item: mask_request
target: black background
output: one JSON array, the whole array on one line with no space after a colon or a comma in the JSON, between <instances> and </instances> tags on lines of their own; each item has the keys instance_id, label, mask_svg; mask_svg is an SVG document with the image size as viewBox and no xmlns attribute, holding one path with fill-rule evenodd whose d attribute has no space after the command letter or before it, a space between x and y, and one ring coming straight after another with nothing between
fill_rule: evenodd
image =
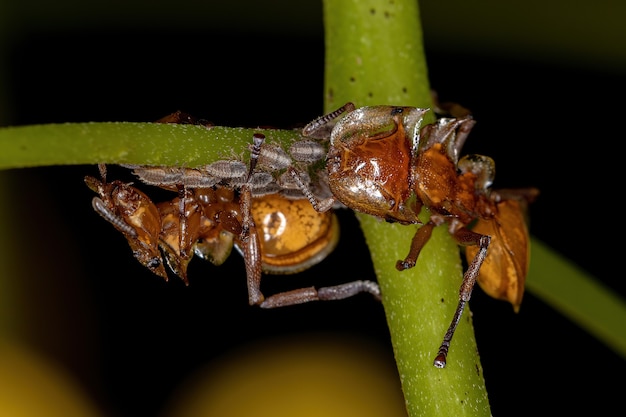
<instances>
[{"instance_id":1,"label":"black background","mask_svg":"<svg viewBox=\"0 0 626 417\"><path fill-rule=\"evenodd\" d=\"M91 210L92 192L84 186L83 176L98 174L95 165L14 170L6 173L11 180L11 203L19 211L15 223L23 232L18 243L27 256L20 276L31 304L25 319L30 325L27 337L69 367L104 408L122 415L154 415L179 381L208 360L246 342L293 332L334 332L359 336L385 348L393 358L382 306L365 296L339 303L317 303L265 312L247 305L243 260L235 255L219 268L195 260L190 266L191 286L187 288L177 281L163 282L135 262L123 238ZM179 109L227 126L271 125L284 128L309 121L321 113L323 84L323 41L321 27L317 35L295 36L180 30L175 31L96 27L62 31L32 31L12 42L8 57L13 125L95 121L151 121ZM575 68L427 47L431 84L443 100L456 101L473 110L477 123L464 151L491 155L497 162L496 186L537 186L543 194L531 208L531 233L596 277L615 292L626 295L620 259L622 222L621 204L624 76L618 72ZM623 359L528 292L517 316L507 304L490 299L477 289L471 305L493 415L524 415L537 410L566 414L592 411L598 415L620 407L623 384L615 382L626 370ZM325 262L296 277L269 277L263 282L266 293L297 286L333 284L345 269L355 278L375 279L355 217L348 211L340 212L342 235L339 247ZM128 175L122 169L111 175Z\"/></svg>"}]
</instances>

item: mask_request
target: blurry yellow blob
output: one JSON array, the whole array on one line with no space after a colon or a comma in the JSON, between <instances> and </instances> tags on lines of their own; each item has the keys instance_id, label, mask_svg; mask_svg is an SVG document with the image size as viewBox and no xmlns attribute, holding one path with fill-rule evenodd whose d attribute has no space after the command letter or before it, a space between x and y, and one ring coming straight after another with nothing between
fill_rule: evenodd
<instances>
[{"instance_id":1,"label":"blurry yellow blob","mask_svg":"<svg viewBox=\"0 0 626 417\"><path fill-rule=\"evenodd\" d=\"M0 341L0 415L16 417L94 417L101 415L69 377L62 370L55 367L50 363L27 348L16 344Z\"/></svg>"},{"instance_id":2,"label":"blurry yellow blob","mask_svg":"<svg viewBox=\"0 0 626 417\"><path fill-rule=\"evenodd\" d=\"M184 384L172 400L164 417L220 416L325 417L373 416L406 417L404 402L394 362L388 355L360 341L334 340L326 336L319 335L296 339L279 339L249 346L215 361L199 371Z\"/></svg>"}]
</instances>

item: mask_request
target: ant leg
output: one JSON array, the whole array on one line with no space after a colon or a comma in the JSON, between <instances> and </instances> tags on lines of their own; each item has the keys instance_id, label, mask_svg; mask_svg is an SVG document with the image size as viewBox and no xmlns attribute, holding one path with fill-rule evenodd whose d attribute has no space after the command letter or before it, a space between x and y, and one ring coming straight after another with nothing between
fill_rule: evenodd
<instances>
[{"instance_id":1,"label":"ant leg","mask_svg":"<svg viewBox=\"0 0 626 417\"><path fill-rule=\"evenodd\" d=\"M105 189L107 185L106 182L106 164L98 164L100 175L100 180L96 179L95 177L87 176L84 179L85 183L91 190L95 192L103 199L109 201L111 197ZM94 209L98 212L102 214L98 208L96 208L96 203L92 202ZM99 200L103 208L105 207L103 200ZM108 219L107 216L102 215L106 219Z\"/></svg>"},{"instance_id":2,"label":"ant leg","mask_svg":"<svg viewBox=\"0 0 626 417\"><path fill-rule=\"evenodd\" d=\"M435 90L431 90L431 97L434 105L433 109L436 114L444 116L448 115L454 118L464 118L469 117L471 118L472 114L470 110L457 103L451 102L439 102L438 94Z\"/></svg>"},{"instance_id":3,"label":"ant leg","mask_svg":"<svg viewBox=\"0 0 626 417\"><path fill-rule=\"evenodd\" d=\"M321 300L325 301L330 300L340 300L354 296L360 293L366 292L372 294L377 300L381 301L381 294L379 285L376 282L364 280L360 280L334 286L318 288L308 287L280 293L270 296L260 304L260 308L273 308L286 306Z\"/></svg>"},{"instance_id":4,"label":"ant leg","mask_svg":"<svg viewBox=\"0 0 626 417\"><path fill-rule=\"evenodd\" d=\"M414 267L421 250L430 238L435 225L431 220L429 222L421 226L416 232L412 240L409 253L404 260L397 261L396 266L396 270L402 271Z\"/></svg>"},{"instance_id":5,"label":"ant leg","mask_svg":"<svg viewBox=\"0 0 626 417\"><path fill-rule=\"evenodd\" d=\"M179 200L179 205L178 209L179 213L179 255L181 259L188 259L189 255L187 249L188 249L186 243L188 240L189 229L188 220L186 214L187 198L189 197L189 193L185 185L179 184L177 188Z\"/></svg>"},{"instance_id":6,"label":"ant leg","mask_svg":"<svg viewBox=\"0 0 626 417\"><path fill-rule=\"evenodd\" d=\"M350 112L356 109L355 104L348 102L341 107L334 111L319 117L306 125L302 131L302 136L320 139L326 139L330 137L330 133L335 124L334 122L341 114Z\"/></svg>"},{"instance_id":7,"label":"ant leg","mask_svg":"<svg viewBox=\"0 0 626 417\"><path fill-rule=\"evenodd\" d=\"M262 257L260 247L260 243L254 221L251 212L252 196L250 180L259 157L261 150L261 146L264 141L265 136L261 134L255 133L253 137L253 147L251 151L250 166L246 182L241 186L240 203L240 207L242 218L242 230L240 236L242 250L245 263L249 301L249 305L259 305L264 301L264 297L260 289L260 285L262 276Z\"/></svg>"},{"instance_id":8,"label":"ant leg","mask_svg":"<svg viewBox=\"0 0 626 417\"><path fill-rule=\"evenodd\" d=\"M250 232L249 228L256 228L251 213L251 203L252 199L251 184L251 179L258 161L261 151L261 147L265 139L265 135L258 133L253 133L253 145L251 149L251 153L248 172L246 178L246 182L242 185L241 192L241 196L242 226L242 231L241 233L242 239L248 236Z\"/></svg>"},{"instance_id":9,"label":"ant leg","mask_svg":"<svg viewBox=\"0 0 626 417\"><path fill-rule=\"evenodd\" d=\"M533 187L528 188L506 189L500 189L492 190L491 195L492 199L497 202L512 199L522 203L525 210L526 204L531 203L538 197L540 193L538 189Z\"/></svg>"},{"instance_id":10,"label":"ant leg","mask_svg":"<svg viewBox=\"0 0 626 417\"><path fill-rule=\"evenodd\" d=\"M288 171L293 178L296 184L309 201L313 207L317 212L325 212L332 208L335 201L334 197L330 197L323 200L319 200L312 192L308 185L303 182L297 170L291 166L288 167Z\"/></svg>"},{"instance_id":11,"label":"ant leg","mask_svg":"<svg viewBox=\"0 0 626 417\"><path fill-rule=\"evenodd\" d=\"M101 163L97 165L101 176L102 182L104 185L106 183L106 179L107 173L106 165L103 163Z\"/></svg>"},{"instance_id":12,"label":"ant leg","mask_svg":"<svg viewBox=\"0 0 626 417\"><path fill-rule=\"evenodd\" d=\"M177 251L172 248L167 242L161 246L167 254L170 267L174 273L180 277L186 285L189 285L187 274L187 266L194 254L194 246L199 238L198 231L201 226L201 209L193 190L184 184L177 184L178 198L178 229L177 236L178 240ZM161 230L162 235L166 230ZM172 232L165 232L167 234Z\"/></svg>"},{"instance_id":13,"label":"ant leg","mask_svg":"<svg viewBox=\"0 0 626 417\"><path fill-rule=\"evenodd\" d=\"M242 250L245 263L249 301L249 305L257 305L263 303L264 297L260 289L260 285L262 276L262 258L259 240L255 224L250 211L252 197L249 184L243 184L241 192L240 200L242 215L242 231L240 237Z\"/></svg>"},{"instance_id":14,"label":"ant leg","mask_svg":"<svg viewBox=\"0 0 626 417\"><path fill-rule=\"evenodd\" d=\"M454 146L456 150L456 154L459 155L464 144L469 134L473 128L476 123L476 121L472 119L471 115L458 119L458 130L455 137Z\"/></svg>"},{"instance_id":15,"label":"ant leg","mask_svg":"<svg viewBox=\"0 0 626 417\"><path fill-rule=\"evenodd\" d=\"M246 182L249 182L255 169L259 159L261 152L261 147L265 139L265 135L258 133L253 133L253 145L251 151L250 162L249 169Z\"/></svg>"},{"instance_id":16,"label":"ant leg","mask_svg":"<svg viewBox=\"0 0 626 417\"><path fill-rule=\"evenodd\" d=\"M201 125L207 127L213 127L213 124L205 119L197 118L188 113L179 110L176 111L157 120L153 123L174 124L186 124Z\"/></svg>"},{"instance_id":17,"label":"ant leg","mask_svg":"<svg viewBox=\"0 0 626 417\"><path fill-rule=\"evenodd\" d=\"M479 250L465 272L459 292L459 301L450 325L444 336L437 355L433 363L435 367L442 368L446 366L446 360L452 338L459 322L465 307L470 298L479 273L480 268L485 259L489 245L491 240L490 236L482 235L462 227L455 232L454 236L461 245L475 245L479 246Z\"/></svg>"}]
</instances>

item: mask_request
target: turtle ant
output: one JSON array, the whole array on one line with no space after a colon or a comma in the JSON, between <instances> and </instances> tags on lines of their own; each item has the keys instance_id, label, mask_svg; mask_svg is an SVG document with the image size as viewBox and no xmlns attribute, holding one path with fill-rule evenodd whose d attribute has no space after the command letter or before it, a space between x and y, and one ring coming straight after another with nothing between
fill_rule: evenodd
<instances>
[{"instance_id":1,"label":"turtle ant","mask_svg":"<svg viewBox=\"0 0 626 417\"><path fill-rule=\"evenodd\" d=\"M468 263L460 289L458 305L434 361L434 367L445 368L447 355L453 335L476 282L492 297L509 301L517 312L522 299L529 258L529 234L525 220L527 204L536 198L538 190L534 188L499 190L491 189L495 171L495 163L490 157L479 155L459 156L462 147L475 122L469 113L461 107L460 118L439 118L436 123L422 126L423 118L428 109L392 106L376 106L356 108L351 102L313 121L304 127L302 137L329 140L329 149L325 159L331 197L320 200L307 190L307 184L299 179L299 173L293 168L290 172L316 210L323 212L333 206L337 200L353 210L375 216L390 222L421 225L413 237L407 256L395 265L399 271L412 268L435 226L446 224L449 232L465 250ZM428 209L431 218L423 224L418 217L422 208Z\"/></svg>"}]
</instances>

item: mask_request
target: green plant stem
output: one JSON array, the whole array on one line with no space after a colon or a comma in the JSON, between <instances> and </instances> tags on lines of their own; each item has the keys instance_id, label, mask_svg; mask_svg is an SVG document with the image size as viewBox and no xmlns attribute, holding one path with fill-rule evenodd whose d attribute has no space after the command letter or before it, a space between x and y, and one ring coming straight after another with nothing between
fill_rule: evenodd
<instances>
[{"instance_id":1,"label":"green plant stem","mask_svg":"<svg viewBox=\"0 0 626 417\"><path fill-rule=\"evenodd\" d=\"M438 227L422 252L415 268L399 273L395 268L396 260L405 258L416 227L389 224L367 215L358 215L371 254L383 295L383 301L409 415L489 416L490 409L470 317L470 311L466 310L452 342L448 366L444 369L434 368L433 360L457 305L462 272L458 248L444 227ZM392 3L382 0L325 0L324 5L326 44L325 105L328 112L349 100L359 105L389 104L431 107L431 98L422 43L419 13L416 0L397 0Z\"/></svg>"},{"instance_id":2,"label":"green plant stem","mask_svg":"<svg viewBox=\"0 0 626 417\"><path fill-rule=\"evenodd\" d=\"M609 289L605 287L584 271L578 268L536 238L531 240L532 253L529 274L526 284L527 289L535 295L586 330L626 359L626 333L624 323L626 323L626 304L623 299Z\"/></svg>"},{"instance_id":3,"label":"green plant stem","mask_svg":"<svg viewBox=\"0 0 626 417\"><path fill-rule=\"evenodd\" d=\"M390 225L365 215L359 215L384 294L384 303L392 334L399 370L411 415L463 415L471 413L467 404L476 404L476 415L488 414L488 407L479 363L473 359L475 347L467 310L454 338L447 369L441 370L432 367L432 357L451 318L460 279L460 265L455 245L443 230L437 228L414 269L400 273L394 269L395 261L404 257L415 228L407 226ZM350 100L360 106L372 104L398 104L430 107L426 66L423 56L419 14L416 1L410 0L383 1L379 0L324 0L325 22L328 47L325 98L326 109L334 108ZM253 129L165 125L122 122L38 125L0 128L0 169L53 165L109 163L114 164L128 163L156 165L200 166L231 155L246 155ZM623 300L615 296L534 238L527 288L626 357L626 308ZM293 131L265 131L267 137L285 144L300 137ZM463 391L472 379L477 381L477 391ZM0 251L3 259L12 258L6 251Z\"/></svg>"},{"instance_id":4,"label":"green plant stem","mask_svg":"<svg viewBox=\"0 0 626 417\"><path fill-rule=\"evenodd\" d=\"M253 133L264 133L268 142L290 143L300 137L298 131L218 127L207 128L202 126L188 125L118 122L98 123L50 124L0 128L0 169L51 165L111 163L118 164L169 165L189 167L195 167L208 164L217 160L238 155L242 158L248 158L247 147L251 142Z\"/></svg>"}]
</instances>

